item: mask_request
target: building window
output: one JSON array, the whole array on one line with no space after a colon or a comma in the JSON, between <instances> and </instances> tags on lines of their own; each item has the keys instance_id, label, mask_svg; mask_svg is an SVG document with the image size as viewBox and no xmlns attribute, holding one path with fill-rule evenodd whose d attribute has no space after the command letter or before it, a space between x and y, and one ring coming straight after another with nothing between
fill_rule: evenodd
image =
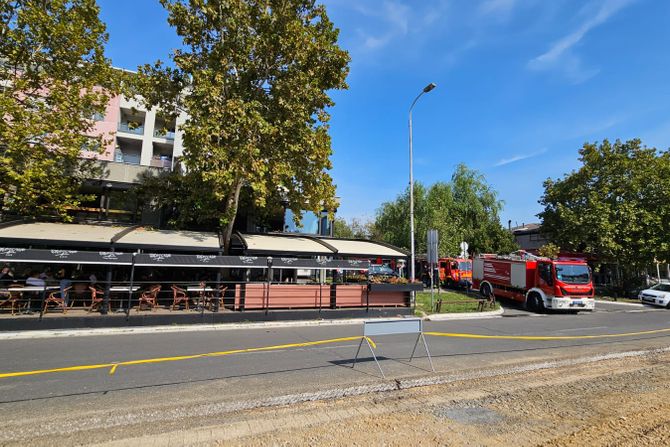
<instances>
[{"instance_id":1,"label":"building window","mask_svg":"<svg viewBox=\"0 0 670 447\"><path fill-rule=\"evenodd\" d=\"M311 234L319 234L319 217L315 213L308 211L304 212L300 222L301 226L296 225L293 218L294 214L290 209L287 209L285 214L284 231L289 232Z\"/></svg>"}]
</instances>

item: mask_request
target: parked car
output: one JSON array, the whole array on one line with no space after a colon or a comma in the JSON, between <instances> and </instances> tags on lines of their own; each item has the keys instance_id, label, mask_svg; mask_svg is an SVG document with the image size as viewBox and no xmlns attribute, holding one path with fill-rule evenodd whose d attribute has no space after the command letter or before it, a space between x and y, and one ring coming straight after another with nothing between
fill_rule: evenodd
<instances>
[{"instance_id":1,"label":"parked car","mask_svg":"<svg viewBox=\"0 0 670 447\"><path fill-rule=\"evenodd\" d=\"M369 275L372 276L399 276L389 265L385 264L371 264L369 268Z\"/></svg>"},{"instance_id":2,"label":"parked car","mask_svg":"<svg viewBox=\"0 0 670 447\"><path fill-rule=\"evenodd\" d=\"M651 304L665 307L670 309L670 283L663 282L656 285L650 288L641 291L638 297L642 303L647 304Z\"/></svg>"}]
</instances>

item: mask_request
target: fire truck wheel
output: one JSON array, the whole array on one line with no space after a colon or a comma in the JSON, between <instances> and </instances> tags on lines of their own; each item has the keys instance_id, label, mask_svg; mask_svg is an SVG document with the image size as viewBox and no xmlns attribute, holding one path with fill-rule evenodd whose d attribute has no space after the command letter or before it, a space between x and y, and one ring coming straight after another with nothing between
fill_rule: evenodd
<instances>
[{"instance_id":1,"label":"fire truck wheel","mask_svg":"<svg viewBox=\"0 0 670 447\"><path fill-rule=\"evenodd\" d=\"M481 294L484 298L489 299L491 295L491 289L489 285L489 284L486 284L486 283L482 285L480 291Z\"/></svg>"},{"instance_id":2,"label":"fire truck wheel","mask_svg":"<svg viewBox=\"0 0 670 447\"><path fill-rule=\"evenodd\" d=\"M526 309L533 312L542 313L544 310L544 306L541 297L537 293L533 293L528 296L526 303Z\"/></svg>"}]
</instances>

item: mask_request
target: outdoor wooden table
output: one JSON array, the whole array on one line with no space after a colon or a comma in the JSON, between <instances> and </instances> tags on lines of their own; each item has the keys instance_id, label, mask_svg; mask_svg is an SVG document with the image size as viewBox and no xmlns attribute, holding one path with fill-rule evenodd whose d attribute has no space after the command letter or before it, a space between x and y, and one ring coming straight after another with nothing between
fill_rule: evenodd
<instances>
[{"instance_id":1,"label":"outdoor wooden table","mask_svg":"<svg viewBox=\"0 0 670 447\"><path fill-rule=\"evenodd\" d=\"M113 293L121 293L136 292L142 287L138 286L132 286L132 290L130 286L113 286L109 288L110 295ZM118 300L121 305L117 308L116 312L125 312L123 305L125 298L122 298ZM111 296L110 299L111 302Z\"/></svg>"},{"instance_id":2,"label":"outdoor wooden table","mask_svg":"<svg viewBox=\"0 0 670 447\"><path fill-rule=\"evenodd\" d=\"M124 292L130 292L131 288L128 286L112 286L114 287L110 287L109 291L113 293ZM140 289L140 286L132 286L132 292L135 292Z\"/></svg>"},{"instance_id":3,"label":"outdoor wooden table","mask_svg":"<svg viewBox=\"0 0 670 447\"><path fill-rule=\"evenodd\" d=\"M197 310L203 310L204 308L204 304L202 301L204 297L204 292L212 292L216 290L211 287L205 286L207 287L195 286L187 286L186 290L188 291L186 292L199 292L198 299L196 306Z\"/></svg>"},{"instance_id":4,"label":"outdoor wooden table","mask_svg":"<svg viewBox=\"0 0 670 447\"><path fill-rule=\"evenodd\" d=\"M186 291L187 290L189 292L210 292L214 291L214 289L210 287L202 287L197 286L193 287L187 287Z\"/></svg>"}]
</instances>

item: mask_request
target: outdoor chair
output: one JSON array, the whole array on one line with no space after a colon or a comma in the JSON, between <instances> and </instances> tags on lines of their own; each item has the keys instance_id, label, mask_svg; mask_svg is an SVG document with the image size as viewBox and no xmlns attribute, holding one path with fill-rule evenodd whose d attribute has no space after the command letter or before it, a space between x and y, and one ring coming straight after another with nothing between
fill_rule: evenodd
<instances>
[{"instance_id":1,"label":"outdoor chair","mask_svg":"<svg viewBox=\"0 0 670 447\"><path fill-rule=\"evenodd\" d=\"M95 307L99 310L100 306L104 303L104 291L101 290L93 286L88 286L91 294L91 303L88 309L89 313L93 311Z\"/></svg>"},{"instance_id":2,"label":"outdoor chair","mask_svg":"<svg viewBox=\"0 0 670 447\"><path fill-rule=\"evenodd\" d=\"M12 285L10 285L9 289L7 294L0 298L0 307L11 307L11 315L15 315L16 310L20 309L21 305L22 297L22 292L11 291ZM14 285L14 287L20 287L20 285Z\"/></svg>"},{"instance_id":3,"label":"outdoor chair","mask_svg":"<svg viewBox=\"0 0 670 447\"><path fill-rule=\"evenodd\" d=\"M45 300L43 309L43 313L47 312L49 304L55 304L55 309L60 308L63 310L63 314L66 314L68 309L66 302L67 295L72 287L71 286L64 289L62 294L61 291L57 291L51 292Z\"/></svg>"},{"instance_id":4,"label":"outdoor chair","mask_svg":"<svg viewBox=\"0 0 670 447\"><path fill-rule=\"evenodd\" d=\"M227 288L226 286L220 286L218 290L219 298L216 297L216 293L212 293L206 294L204 300L205 305L211 312L213 309L213 304L218 301L218 309L222 308L224 304L224 295Z\"/></svg>"},{"instance_id":5,"label":"outdoor chair","mask_svg":"<svg viewBox=\"0 0 670 447\"><path fill-rule=\"evenodd\" d=\"M206 282L202 281L199 284L198 300L197 302L198 308L204 308L210 299L211 293L206 290L207 286Z\"/></svg>"},{"instance_id":6,"label":"outdoor chair","mask_svg":"<svg viewBox=\"0 0 670 447\"><path fill-rule=\"evenodd\" d=\"M85 303L89 297L90 293L89 287L87 283L83 282L76 282L72 286L71 285L72 289L69 295L69 304L70 308L74 308L75 301L79 300L80 302Z\"/></svg>"},{"instance_id":7,"label":"outdoor chair","mask_svg":"<svg viewBox=\"0 0 670 447\"><path fill-rule=\"evenodd\" d=\"M188 312L189 308L189 302L193 300L187 295L186 290L175 285L172 285L171 288L173 292L173 302L170 308L171 312L175 307L179 307L181 303L185 303L185 308Z\"/></svg>"},{"instance_id":8,"label":"outdoor chair","mask_svg":"<svg viewBox=\"0 0 670 447\"><path fill-rule=\"evenodd\" d=\"M137 312L139 312L141 308L143 303L149 305L152 311L155 311L155 309L158 305L157 300L158 294L162 287L159 285L154 285L147 291L143 292L140 296L138 305Z\"/></svg>"}]
</instances>

